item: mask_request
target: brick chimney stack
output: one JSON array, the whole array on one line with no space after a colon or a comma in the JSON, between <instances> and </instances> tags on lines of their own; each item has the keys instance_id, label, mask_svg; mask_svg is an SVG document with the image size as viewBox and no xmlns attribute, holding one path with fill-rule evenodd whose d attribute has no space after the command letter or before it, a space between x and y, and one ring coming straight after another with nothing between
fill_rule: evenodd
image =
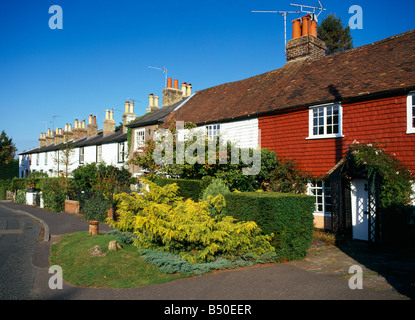
<instances>
[{"instance_id":1,"label":"brick chimney stack","mask_svg":"<svg viewBox=\"0 0 415 320\"><path fill-rule=\"evenodd\" d=\"M174 80L174 87L172 87L172 78L168 78L167 87L168 88L163 89L162 92L163 96L162 103L162 107L164 107L172 104L182 99L183 95L183 91L179 89L179 83L177 79Z\"/></svg>"},{"instance_id":2,"label":"brick chimney stack","mask_svg":"<svg viewBox=\"0 0 415 320\"><path fill-rule=\"evenodd\" d=\"M48 129L46 137L46 145L48 146L53 144L54 142L54 134L53 130Z\"/></svg>"},{"instance_id":3,"label":"brick chimney stack","mask_svg":"<svg viewBox=\"0 0 415 320\"><path fill-rule=\"evenodd\" d=\"M42 147L46 146L46 133L42 133L40 134L39 143L39 147Z\"/></svg>"},{"instance_id":4,"label":"brick chimney stack","mask_svg":"<svg viewBox=\"0 0 415 320\"><path fill-rule=\"evenodd\" d=\"M287 42L286 51L287 62L295 61L301 58L309 58L313 60L317 60L323 58L325 55L326 48L325 43L321 40L317 38L317 21L315 15L308 14L299 19L293 20L293 38Z\"/></svg>"},{"instance_id":5,"label":"brick chimney stack","mask_svg":"<svg viewBox=\"0 0 415 320\"><path fill-rule=\"evenodd\" d=\"M90 138L96 135L97 135L98 131L98 126L96 123L96 116L89 115L89 121L87 127L87 137Z\"/></svg>"},{"instance_id":6,"label":"brick chimney stack","mask_svg":"<svg viewBox=\"0 0 415 320\"><path fill-rule=\"evenodd\" d=\"M73 140L73 136L72 125L70 124L65 124L65 130L63 131L64 141L65 142L67 142Z\"/></svg>"},{"instance_id":7,"label":"brick chimney stack","mask_svg":"<svg viewBox=\"0 0 415 320\"><path fill-rule=\"evenodd\" d=\"M103 136L105 136L107 135L115 132L115 126L116 122L113 118L113 111L107 110L106 111L105 118L103 122L104 127L103 130Z\"/></svg>"},{"instance_id":8,"label":"brick chimney stack","mask_svg":"<svg viewBox=\"0 0 415 320\"><path fill-rule=\"evenodd\" d=\"M86 136L87 136L87 131L85 127L85 120L81 121L78 121L76 118L75 123L75 125L73 129L73 139L76 140L80 139Z\"/></svg>"},{"instance_id":9,"label":"brick chimney stack","mask_svg":"<svg viewBox=\"0 0 415 320\"><path fill-rule=\"evenodd\" d=\"M134 112L134 102L125 101L125 112L122 116L123 120L123 132L125 133L127 132L127 128L126 126L129 122L134 121L137 117L135 113Z\"/></svg>"},{"instance_id":10,"label":"brick chimney stack","mask_svg":"<svg viewBox=\"0 0 415 320\"><path fill-rule=\"evenodd\" d=\"M146 109L146 111L147 113L155 111L159 109L160 109L159 105L159 97L156 95L155 97L153 93L152 93L150 94L149 95L149 105Z\"/></svg>"},{"instance_id":11,"label":"brick chimney stack","mask_svg":"<svg viewBox=\"0 0 415 320\"><path fill-rule=\"evenodd\" d=\"M185 82L184 81L181 85L181 90L183 94L183 97L187 97L191 95L192 89L192 85Z\"/></svg>"},{"instance_id":12,"label":"brick chimney stack","mask_svg":"<svg viewBox=\"0 0 415 320\"><path fill-rule=\"evenodd\" d=\"M59 144L64 142L64 138L63 133L61 128L56 128L56 130L54 142L55 144Z\"/></svg>"}]
</instances>

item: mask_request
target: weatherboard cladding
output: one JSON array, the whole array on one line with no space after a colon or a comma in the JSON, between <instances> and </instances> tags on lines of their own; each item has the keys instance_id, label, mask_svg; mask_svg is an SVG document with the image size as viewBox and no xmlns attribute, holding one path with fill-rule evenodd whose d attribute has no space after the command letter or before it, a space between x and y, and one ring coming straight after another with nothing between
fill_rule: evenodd
<instances>
[{"instance_id":1,"label":"weatherboard cladding","mask_svg":"<svg viewBox=\"0 0 415 320\"><path fill-rule=\"evenodd\" d=\"M177 120L189 121L197 124L210 123L262 115L276 111L299 107L307 107L320 104L341 101L388 92L406 92L415 89L415 29L374 43L324 57L318 60L300 59L286 63L282 68L268 72L242 80L224 84L198 91L184 106L170 114L162 127L168 127L172 121Z\"/></svg>"},{"instance_id":2,"label":"weatherboard cladding","mask_svg":"<svg viewBox=\"0 0 415 320\"><path fill-rule=\"evenodd\" d=\"M343 137L327 139L306 139L309 134L308 122L309 117L308 110L304 108L299 108L288 111L278 111L271 115L260 117L258 126L261 131L261 147L275 151L280 157L294 159L300 168L317 176L324 176L345 156L349 145L355 142L378 142L386 144L385 151L395 155L415 176L415 134L406 134L406 100L407 94L395 94L394 96L342 103L343 114L342 129Z\"/></svg>"}]
</instances>

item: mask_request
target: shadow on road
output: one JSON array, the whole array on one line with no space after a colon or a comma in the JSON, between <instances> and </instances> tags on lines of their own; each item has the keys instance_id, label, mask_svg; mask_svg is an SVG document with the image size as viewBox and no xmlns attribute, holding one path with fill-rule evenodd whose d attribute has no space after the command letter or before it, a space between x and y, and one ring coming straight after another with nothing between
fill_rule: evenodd
<instances>
[{"instance_id":1,"label":"shadow on road","mask_svg":"<svg viewBox=\"0 0 415 320\"><path fill-rule=\"evenodd\" d=\"M415 299L415 249L378 248L370 247L367 243L354 240L346 243L337 244L336 246L343 252L363 266L377 273L386 279L386 280L395 290L411 299Z\"/></svg>"}]
</instances>

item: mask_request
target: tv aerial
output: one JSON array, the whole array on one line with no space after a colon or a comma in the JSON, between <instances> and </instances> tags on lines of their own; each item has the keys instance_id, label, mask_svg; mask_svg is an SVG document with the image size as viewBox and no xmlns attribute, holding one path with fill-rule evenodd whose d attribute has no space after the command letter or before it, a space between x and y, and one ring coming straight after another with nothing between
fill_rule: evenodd
<instances>
[{"instance_id":1,"label":"tv aerial","mask_svg":"<svg viewBox=\"0 0 415 320\"><path fill-rule=\"evenodd\" d=\"M285 47L287 44L286 25L286 20L287 14L297 13L299 14L302 12L300 11L252 11L250 12L259 13L276 13L282 15L284 18L284 31Z\"/></svg>"},{"instance_id":2,"label":"tv aerial","mask_svg":"<svg viewBox=\"0 0 415 320\"><path fill-rule=\"evenodd\" d=\"M318 16L325 10L326 10L322 5L320 0L318 0L318 2L320 6L318 7L305 5L297 4L290 3L291 6L295 6L300 7L301 14L302 13L306 13L312 15L313 18L317 21ZM316 15L316 11L319 10L319 11Z\"/></svg>"},{"instance_id":3,"label":"tv aerial","mask_svg":"<svg viewBox=\"0 0 415 320\"><path fill-rule=\"evenodd\" d=\"M294 4L290 3L291 6L295 6L300 7L300 10L294 11L284 11L280 10L276 11L252 11L250 12L259 13L276 13L282 15L284 18L284 32L285 48L287 44L287 25L286 21L287 17L287 14L295 14L295 13L299 14L304 13L311 14L316 21L317 21L318 16L320 15L322 11L326 10L322 5L320 1L321 0L318 0L320 7L308 6L309 5ZM316 14L316 10L320 10L318 14ZM286 48L285 51L286 53Z\"/></svg>"},{"instance_id":4,"label":"tv aerial","mask_svg":"<svg viewBox=\"0 0 415 320\"><path fill-rule=\"evenodd\" d=\"M149 66L147 67L150 68L157 69L163 71L164 74L165 72L165 87L167 87L167 69L165 67L161 68L157 67Z\"/></svg>"}]
</instances>

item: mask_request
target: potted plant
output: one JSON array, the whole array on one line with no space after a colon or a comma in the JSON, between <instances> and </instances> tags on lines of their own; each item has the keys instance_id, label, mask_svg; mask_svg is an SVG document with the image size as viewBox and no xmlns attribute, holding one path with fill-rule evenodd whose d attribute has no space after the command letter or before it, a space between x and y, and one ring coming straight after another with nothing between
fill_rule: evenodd
<instances>
[{"instance_id":1,"label":"potted plant","mask_svg":"<svg viewBox=\"0 0 415 320\"><path fill-rule=\"evenodd\" d=\"M107 217L107 211L110 206L110 202L101 195L94 195L87 200L84 204L82 208L82 212L86 221L89 221L89 235L97 235L99 232L99 222L104 222Z\"/></svg>"}]
</instances>

